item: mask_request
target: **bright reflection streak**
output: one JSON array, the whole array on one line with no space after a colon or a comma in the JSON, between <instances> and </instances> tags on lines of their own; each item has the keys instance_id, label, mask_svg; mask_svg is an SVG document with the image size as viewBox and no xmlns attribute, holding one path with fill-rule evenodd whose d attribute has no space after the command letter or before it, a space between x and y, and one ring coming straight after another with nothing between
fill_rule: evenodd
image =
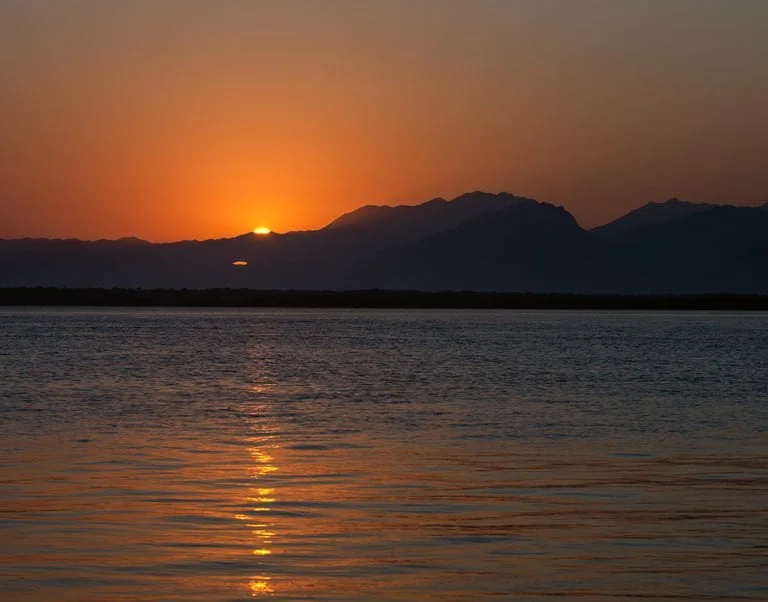
<instances>
[{"instance_id":1,"label":"bright reflection streak","mask_svg":"<svg viewBox=\"0 0 768 602\"><path fill-rule=\"evenodd\" d=\"M270 584L268 577L254 577L249 583L249 587L252 597L256 597L268 595L274 593L274 590Z\"/></svg>"},{"instance_id":2,"label":"bright reflection streak","mask_svg":"<svg viewBox=\"0 0 768 602\"><path fill-rule=\"evenodd\" d=\"M274 388L274 385L270 383L266 383L262 384L253 385L250 389L251 391L257 393L266 393L270 391Z\"/></svg>"},{"instance_id":3,"label":"bright reflection streak","mask_svg":"<svg viewBox=\"0 0 768 602\"><path fill-rule=\"evenodd\" d=\"M273 553L270 546L276 533L270 529L271 525L267 522L255 522L251 516L245 516L246 520L254 521L248 524L253 528L251 532L256 540L256 545L252 551L252 555L260 557L268 556ZM251 495L245 499L250 504L255 504L248 509L251 514L257 512L263 515L271 510L270 504L276 502L275 489L270 487L259 487L251 489ZM274 462L274 457L262 448L252 448L248 450L256 465L253 470L253 478L264 478L279 469ZM274 587L270 584L270 577L261 576L252 578L248 585L252 597L266 596L274 593ZM239 518L246 515L236 515Z\"/></svg>"},{"instance_id":4,"label":"bright reflection streak","mask_svg":"<svg viewBox=\"0 0 768 602\"><path fill-rule=\"evenodd\" d=\"M255 469L256 477L260 477L280 469L272 463L274 459L272 455L259 449L250 449L251 456L259 463Z\"/></svg>"},{"instance_id":5,"label":"bright reflection streak","mask_svg":"<svg viewBox=\"0 0 768 602\"><path fill-rule=\"evenodd\" d=\"M264 529L257 529L252 531L253 534L259 538L265 541L265 543L271 543L271 538L277 534L275 532Z\"/></svg>"}]
</instances>

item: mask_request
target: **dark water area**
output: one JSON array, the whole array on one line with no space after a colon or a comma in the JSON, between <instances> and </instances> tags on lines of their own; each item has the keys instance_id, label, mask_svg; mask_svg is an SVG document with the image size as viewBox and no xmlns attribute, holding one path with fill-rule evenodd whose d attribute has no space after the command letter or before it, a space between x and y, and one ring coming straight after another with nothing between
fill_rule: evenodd
<instances>
[{"instance_id":1,"label":"dark water area","mask_svg":"<svg viewBox=\"0 0 768 602\"><path fill-rule=\"evenodd\" d=\"M0 595L1 601L318 600L424 601L523 600L767 600L768 589L768 315L730 312L592 312L408 310L277 310L45 309L3 308L0 312Z\"/></svg>"}]
</instances>

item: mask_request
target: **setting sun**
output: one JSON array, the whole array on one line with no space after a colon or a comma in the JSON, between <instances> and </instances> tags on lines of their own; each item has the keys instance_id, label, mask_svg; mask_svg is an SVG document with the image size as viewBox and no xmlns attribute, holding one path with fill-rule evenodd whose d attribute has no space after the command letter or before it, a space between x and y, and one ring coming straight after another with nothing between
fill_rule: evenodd
<instances>
[{"instance_id":1,"label":"setting sun","mask_svg":"<svg viewBox=\"0 0 768 602\"><path fill-rule=\"evenodd\" d=\"M253 233L257 235L267 235L271 233L271 231L269 228L261 226L262 227L258 227L253 230Z\"/></svg>"}]
</instances>

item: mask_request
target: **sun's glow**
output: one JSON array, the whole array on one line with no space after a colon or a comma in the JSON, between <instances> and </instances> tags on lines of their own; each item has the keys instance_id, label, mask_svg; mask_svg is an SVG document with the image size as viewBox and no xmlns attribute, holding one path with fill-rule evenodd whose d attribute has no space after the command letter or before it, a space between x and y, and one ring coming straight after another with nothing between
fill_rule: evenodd
<instances>
[{"instance_id":1,"label":"sun's glow","mask_svg":"<svg viewBox=\"0 0 768 602\"><path fill-rule=\"evenodd\" d=\"M261 226L254 229L253 233L257 235L267 235L271 233L271 231L268 227Z\"/></svg>"},{"instance_id":2,"label":"sun's glow","mask_svg":"<svg viewBox=\"0 0 768 602\"><path fill-rule=\"evenodd\" d=\"M248 264L248 262L243 260L237 260L233 262L232 265L240 267L247 266Z\"/></svg>"}]
</instances>

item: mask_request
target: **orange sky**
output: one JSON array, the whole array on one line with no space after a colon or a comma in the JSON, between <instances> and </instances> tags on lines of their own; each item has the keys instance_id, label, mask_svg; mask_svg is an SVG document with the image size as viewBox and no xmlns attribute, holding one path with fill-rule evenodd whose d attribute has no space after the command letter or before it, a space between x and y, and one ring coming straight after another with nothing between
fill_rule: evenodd
<instances>
[{"instance_id":1,"label":"orange sky","mask_svg":"<svg viewBox=\"0 0 768 602\"><path fill-rule=\"evenodd\" d=\"M452 197L469 190L507 191L567 206L585 227L604 222L642 203L674 197L715 202L768 200L768 35L768 4L762 0L509 0L265 1L219 0L7 0L0 8L0 223L0 237L40 236L89 238L138 236L152 240L233 236L263 224L277 231L317 228L362 204L418 203L436 196Z\"/></svg>"}]
</instances>

